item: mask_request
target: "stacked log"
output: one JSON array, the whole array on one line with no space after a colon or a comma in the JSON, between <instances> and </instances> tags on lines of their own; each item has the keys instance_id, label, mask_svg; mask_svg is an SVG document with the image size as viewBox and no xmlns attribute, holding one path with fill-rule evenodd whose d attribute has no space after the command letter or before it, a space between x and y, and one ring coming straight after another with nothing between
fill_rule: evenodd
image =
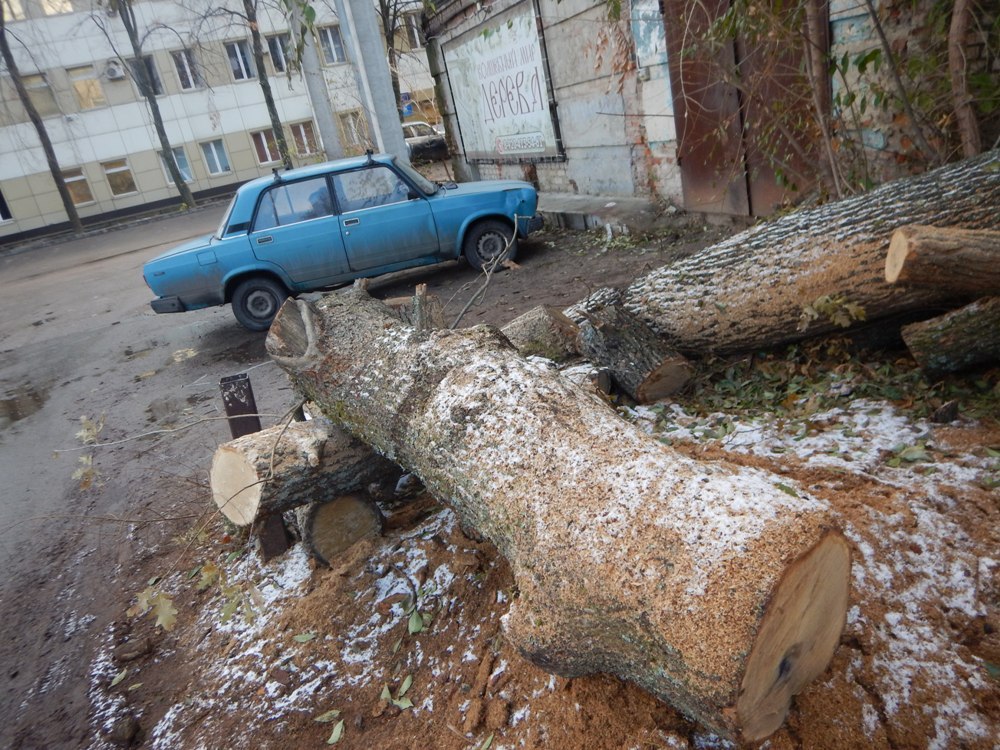
<instances>
[{"instance_id":1,"label":"stacked log","mask_svg":"<svg viewBox=\"0 0 1000 750\"><path fill-rule=\"evenodd\" d=\"M506 620L506 634L527 657L551 671L568 676L606 671L636 682L718 733L753 740L769 735L782 723L793 695L827 667L845 620L851 560L847 543L831 525L826 505L804 493L788 494L781 478L763 472L695 461L665 447L547 367L521 357L497 329L481 326L458 331L414 329L359 290L349 290L312 302L297 300L285 304L268 333L267 350L305 396L357 437L420 478L433 495L453 507L461 520L492 541L509 561L520 593Z\"/></svg>"}]
</instances>

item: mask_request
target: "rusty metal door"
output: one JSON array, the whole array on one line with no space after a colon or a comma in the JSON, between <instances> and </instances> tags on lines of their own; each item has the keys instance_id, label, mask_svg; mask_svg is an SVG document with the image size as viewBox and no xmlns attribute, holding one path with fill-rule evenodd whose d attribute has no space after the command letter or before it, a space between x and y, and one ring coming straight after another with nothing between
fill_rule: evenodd
<instances>
[{"instance_id":1,"label":"rusty metal door","mask_svg":"<svg viewBox=\"0 0 1000 750\"><path fill-rule=\"evenodd\" d=\"M742 39L715 46L709 53L706 45L696 45L714 21L729 10L729 0L664 0L664 18L678 138L678 155L686 209L749 216L765 216L815 186L818 140L813 127L812 101L797 49L780 43L749 45ZM722 80L719 70L736 71L742 82L754 81L742 91Z\"/></svg>"}]
</instances>

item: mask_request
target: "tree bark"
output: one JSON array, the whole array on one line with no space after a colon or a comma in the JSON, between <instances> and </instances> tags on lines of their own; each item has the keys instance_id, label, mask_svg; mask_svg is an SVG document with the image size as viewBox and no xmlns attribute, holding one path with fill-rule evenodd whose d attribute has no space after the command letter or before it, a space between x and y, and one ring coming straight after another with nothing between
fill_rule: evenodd
<instances>
[{"instance_id":1,"label":"tree bark","mask_svg":"<svg viewBox=\"0 0 1000 750\"><path fill-rule=\"evenodd\" d=\"M939 317L905 326L901 330L904 341L917 363L931 376L960 371L976 365L1000 361L1000 297L982 298L969 305Z\"/></svg>"},{"instance_id":2,"label":"tree bark","mask_svg":"<svg viewBox=\"0 0 1000 750\"><path fill-rule=\"evenodd\" d=\"M1000 231L959 229L952 227L943 228L919 225L899 227L892 236L885 261L885 278L887 282L945 290L973 296L1000 294Z\"/></svg>"},{"instance_id":3,"label":"tree bark","mask_svg":"<svg viewBox=\"0 0 1000 750\"><path fill-rule=\"evenodd\" d=\"M964 157L972 157L982 152L982 143L980 127L973 104L974 98L969 90L967 74L967 37L970 24L973 19L973 0L955 0L948 35L948 62L951 84L951 91L956 123Z\"/></svg>"},{"instance_id":4,"label":"tree bark","mask_svg":"<svg viewBox=\"0 0 1000 750\"><path fill-rule=\"evenodd\" d=\"M558 363L577 357L576 338L579 332L578 326L555 307L542 305L535 307L506 324L501 330L506 337L523 356L541 356Z\"/></svg>"},{"instance_id":5,"label":"tree bark","mask_svg":"<svg viewBox=\"0 0 1000 750\"><path fill-rule=\"evenodd\" d=\"M322 419L272 427L223 444L216 450L210 472L210 481L214 502L228 519L239 526L248 525L265 516L283 512L310 502L321 502L365 489L370 484L388 478L397 480L401 472L389 461L374 454L369 447Z\"/></svg>"},{"instance_id":6,"label":"tree bark","mask_svg":"<svg viewBox=\"0 0 1000 750\"><path fill-rule=\"evenodd\" d=\"M251 45L254 62L257 68L258 80L267 110L281 161L286 169L291 169L293 166L281 121L277 109L264 63L263 46L256 11L256 0L242 0L248 28L251 35Z\"/></svg>"},{"instance_id":7,"label":"tree bark","mask_svg":"<svg viewBox=\"0 0 1000 750\"><path fill-rule=\"evenodd\" d=\"M566 677L604 671L632 680L716 732L751 739L767 736L782 723L792 696L827 667L844 623L849 590L850 552L842 536L831 528L829 507L764 471L699 463L658 443L596 399L540 363L524 359L494 327L419 332L395 319L386 307L355 288L315 301L289 300L276 318L267 337L267 349L300 391L353 434L420 478L433 495L453 507L461 521L491 540L510 563L520 593L506 618L506 635L530 660Z\"/></svg>"},{"instance_id":8,"label":"tree bark","mask_svg":"<svg viewBox=\"0 0 1000 750\"><path fill-rule=\"evenodd\" d=\"M303 546L316 559L323 564L329 566L353 544L365 537L382 534L384 518L376 503L369 497L361 493L340 496L326 502L313 502L296 508L295 515Z\"/></svg>"},{"instance_id":9,"label":"tree bark","mask_svg":"<svg viewBox=\"0 0 1000 750\"><path fill-rule=\"evenodd\" d=\"M816 320L806 330L797 330L803 309L824 295L842 295L865 310L868 320L938 304L956 302L956 295L943 290L895 287L884 282L885 257L892 231L901 226L915 223L978 229L1000 229L1000 151L992 151L973 159L951 164L917 177L889 182L868 193L818 207L798 211L760 225L636 280L622 292L622 304L682 352L734 352L781 344L838 329L832 321Z\"/></svg>"},{"instance_id":10,"label":"tree bark","mask_svg":"<svg viewBox=\"0 0 1000 750\"><path fill-rule=\"evenodd\" d=\"M645 324L619 306L610 306L593 311L581 326L577 340L577 347L582 355L599 366L607 367L619 388L639 404L660 400L676 392L685 385L690 378L692 370L686 358L668 346Z\"/></svg>"}]
</instances>

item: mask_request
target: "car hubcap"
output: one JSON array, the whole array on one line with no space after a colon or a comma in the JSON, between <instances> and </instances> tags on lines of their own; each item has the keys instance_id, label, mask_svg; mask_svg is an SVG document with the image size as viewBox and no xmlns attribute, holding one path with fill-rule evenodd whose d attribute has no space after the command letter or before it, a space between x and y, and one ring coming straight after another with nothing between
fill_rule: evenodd
<instances>
[{"instance_id":1,"label":"car hubcap","mask_svg":"<svg viewBox=\"0 0 1000 750\"><path fill-rule=\"evenodd\" d=\"M275 304L273 296L266 291L260 290L256 290L249 294L246 301L246 308L254 317L263 319L271 316L274 312Z\"/></svg>"},{"instance_id":2,"label":"car hubcap","mask_svg":"<svg viewBox=\"0 0 1000 750\"><path fill-rule=\"evenodd\" d=\"M480 258L484 260L491 260L495 258L505 250L506 246L506 239L501 235L497 233L490 233L485 235L480 239L478 249Z\"/></svg>"}]
</instances>

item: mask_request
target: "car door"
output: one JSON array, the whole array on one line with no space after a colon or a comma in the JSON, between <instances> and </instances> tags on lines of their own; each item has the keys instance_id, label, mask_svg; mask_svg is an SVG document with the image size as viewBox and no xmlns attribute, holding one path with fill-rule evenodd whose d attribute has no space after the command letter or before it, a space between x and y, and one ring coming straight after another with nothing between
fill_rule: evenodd
<instances>
[{"instance_id":1,"label":"car door","mask_svg":"<svg viewBox=\"0 0 1000 750\"><path fill-rule=\"evenodd\" d=\"M281 267L293 282L305 286L322 286L350 272L338 217L334 212L328 181L325 175L287 183L277 183L262 193L248 237L254 254L258 259L271 262Z\"/></svg>"},{"instance_id":2,"label":"car door","mask_svg":"<svg viewBox=\"0 0 1000 750\"><path fill-rule=\"evenodd\" d=\"M368 271L438 254L440 249L433 214L428 202L393 170L386 165L374 164L357 170L331 175L340 211L340 225L349 264L353 271Z\"/></svg>"}]
</instances>

